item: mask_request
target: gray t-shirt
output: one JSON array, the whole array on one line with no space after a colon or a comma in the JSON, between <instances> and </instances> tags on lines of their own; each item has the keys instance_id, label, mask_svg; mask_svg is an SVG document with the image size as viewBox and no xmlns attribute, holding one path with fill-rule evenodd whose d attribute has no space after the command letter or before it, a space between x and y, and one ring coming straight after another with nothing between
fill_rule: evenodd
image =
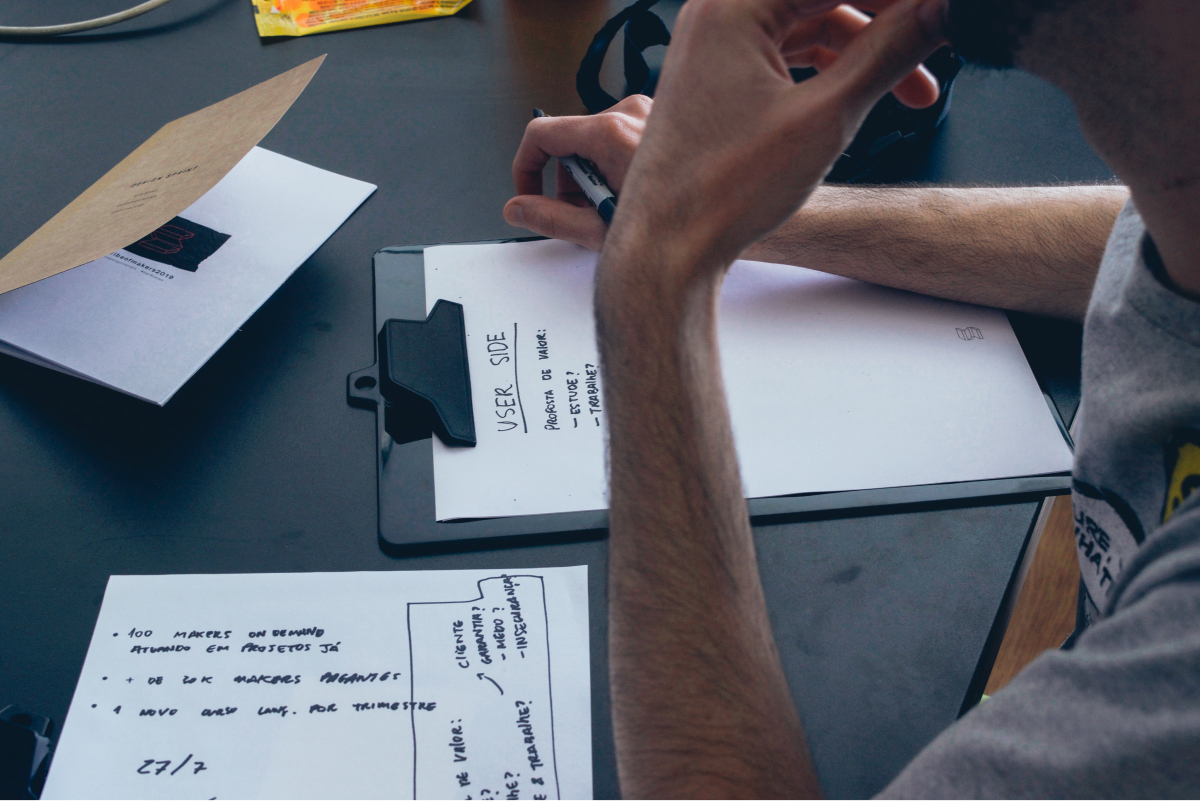
<instances>
[{"instance_id":1,"label":"gray t-shirt","mask_svg":"<svg viewBox=\"0 0 1200 801\"><path fill-rule=\"evenodd\" d=\"M1200 304L1174 292L1133 204L1123 209L1110 239L1090 303L1084 330L1082 400L1079 415L1073 497L1075 534L1082 574L1081 619L1088 625L1070 650L1051 651L1036 659L1006 687L940 735L883 792L882 797L1200 797L1200 492L1193 492L1200 484Z\"/></svg>"}]
</instances>

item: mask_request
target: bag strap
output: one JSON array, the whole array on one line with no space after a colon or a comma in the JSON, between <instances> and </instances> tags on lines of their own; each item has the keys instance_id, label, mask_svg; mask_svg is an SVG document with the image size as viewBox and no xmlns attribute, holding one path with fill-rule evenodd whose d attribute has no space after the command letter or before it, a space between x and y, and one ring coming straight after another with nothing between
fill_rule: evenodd
<instances>
[{"instance_id":1,"label":"bag strap","mask_svg":"<svg viewBox=\"0 0 1200 801\"><path fill-rule=\"evenodd\" d=\"M669 45L671 37L662 19L648 10L659 0L638 0L610 19L593 38L577 72L576 85L579 96L591 114L598 113L615 105L619 101L600 87L599 77L607 51L620 28L625 25L624 59L626 84L633 94L651 92L649 68L642 53L645 48L655 45Z\"/></svg>"}]
</instances>

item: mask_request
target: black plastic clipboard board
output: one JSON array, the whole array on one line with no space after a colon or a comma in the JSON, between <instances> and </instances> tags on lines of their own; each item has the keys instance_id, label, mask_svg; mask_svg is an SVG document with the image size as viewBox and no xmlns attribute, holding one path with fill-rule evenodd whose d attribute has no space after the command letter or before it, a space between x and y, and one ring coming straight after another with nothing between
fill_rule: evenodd
<instances>
[{"instance_id":1,"label":"black plastic clipboard board","mask_svg":"<svg viewBox=\"0 0 1200 801\"><path fill-rule=\"evenodd\" d=\"M581 539L602 537L607 527L607 510L514 517L436 522L432 447L428 438L405 443L396 443L384 428L384 399L380 393L378 334L388 319L425 321L424 249L433 244L384 248L373 255L376 359L371 367L353 372L347 378L348 401L353 405L375 410L379 545L384 551L398 556L414 552L511 546L537 540ZM747 500L753 523L798 516L925 505L956 505L973 501L986 502L1012 498L1034 499L1070 493L1070 473L1013 478L796 495ZM1068 444L1072 443L1056 406L1047 394L1047 404ZM491 244L537 240L541 236L466 244Z\"/></svg>"}]
</instances>

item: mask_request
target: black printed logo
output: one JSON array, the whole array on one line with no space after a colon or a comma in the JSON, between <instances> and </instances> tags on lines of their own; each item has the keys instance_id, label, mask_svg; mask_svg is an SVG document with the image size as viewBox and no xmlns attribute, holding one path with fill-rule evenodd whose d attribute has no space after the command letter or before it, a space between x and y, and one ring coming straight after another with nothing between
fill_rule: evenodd
<instances>
[{"instance_id":1,"label":"black printed logo","mask_svg":"<svg viewBox=\"0 0 1200 801\"><path fill-rule=\"evenodd\" d=\"M175 217L168 223L162 226L135 243L125 248L128 252L157 262L188 271L195 272L200 264L220 248L231 236L180 217Z\"/></svg>"},{"instance_id":2,"label":"black printed logo","mask_svg":"<svg viewBox=\"0 0 1200 801\"><path fill-rule=\"evenodd\" d=\"M1103 608L1103 603L1123 569L1125 563L1131 559L1145 539L1145 532L1135 512L1125 500L1112 491L1075 479L1072 488L1072 499L1074 515L1074 532L1081 570L1081 577L1088 598L1098 610Z\"/></svg>"},{"instance_id":3,"label":"black printed logo","mask_svg":"<svg viewBox=\"0 0 1200 801\"><path fill-rule=\"evenodd\" d=\"M974 339L978 339L982 340L984 338L982 332L976 327L970 327L966 328L956 328L956 331L959 338L964 341L969 341Z\"/></svg>"}]
</instances>

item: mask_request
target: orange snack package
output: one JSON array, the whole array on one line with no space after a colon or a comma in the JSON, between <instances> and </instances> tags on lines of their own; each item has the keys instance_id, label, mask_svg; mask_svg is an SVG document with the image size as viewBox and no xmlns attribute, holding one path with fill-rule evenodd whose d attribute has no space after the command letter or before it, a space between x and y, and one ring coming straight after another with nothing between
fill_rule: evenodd
<instances>
[{"instance_id":1,"label":"orange snack package","mask_svg":"<svg viewBox=\"0 0 1200 801\"><path fill-rule=\"evenodd\" d=\"M439 16L453 15L467 5L471 0L251 0L255 13L255 21L260 37L297 36Z\"/></svg>"}]
</instances>

